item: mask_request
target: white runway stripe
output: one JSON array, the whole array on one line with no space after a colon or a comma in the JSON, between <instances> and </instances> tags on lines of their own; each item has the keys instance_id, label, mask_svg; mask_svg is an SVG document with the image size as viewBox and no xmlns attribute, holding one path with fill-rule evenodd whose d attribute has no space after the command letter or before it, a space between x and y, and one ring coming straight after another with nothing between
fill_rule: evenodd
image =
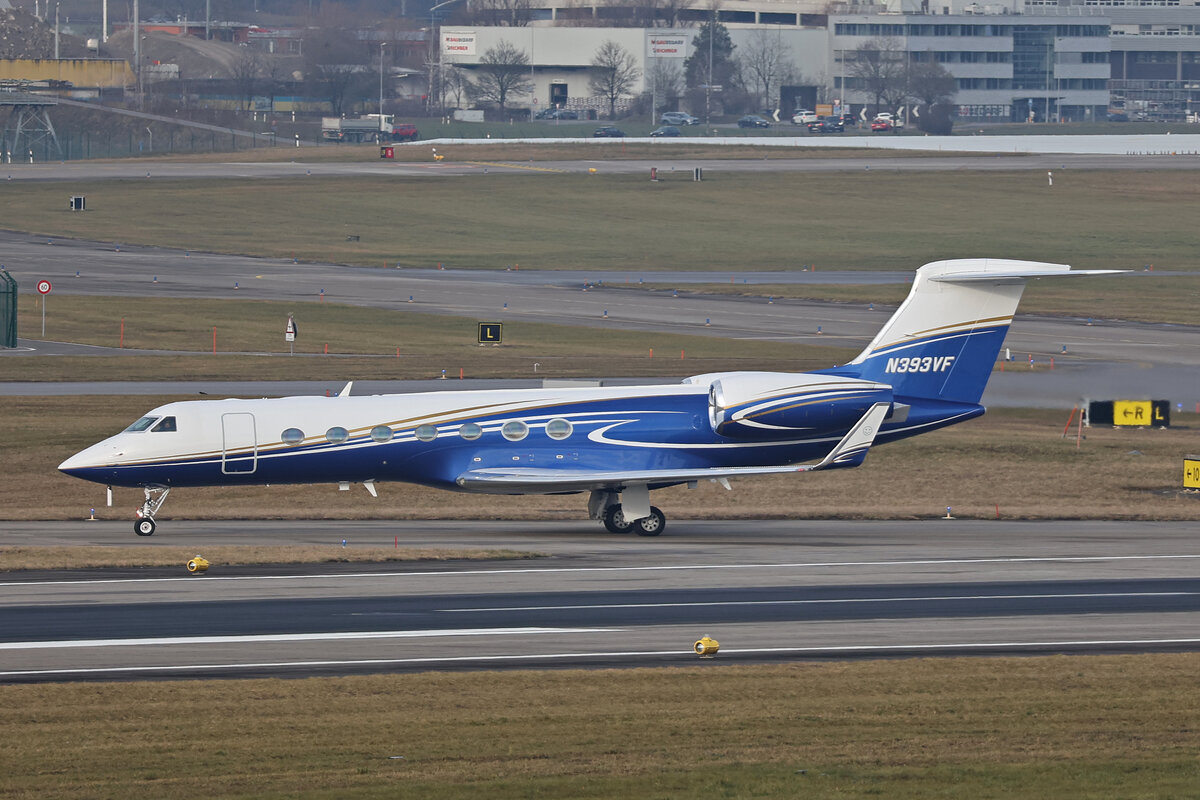
<instances>
[{"instance_id":1,"label":"white runway stripe","mask_svg":"<svg viewBox=\"0 0 1200 800\"><path fill-rule=\"evenodd\" d=\"M431 630L311 633L139 638L10 642L0 643L0 650L18 650L177 645L303 642L343 640L402 639L465 636L490 636L544 634L589 634L616 630L604 628L557 628L524 627L518 628L451 629Z\"/></svg>"},{"instance_id":2,"label":"white runway stripe","mask_svg":"<svg viewBox=\"0 0 1200 800\"><path fill-rule=\"evenodd\" d=\"M1192 596L1200 593L1192 592L1110 592L1106 593L982 595L914 596L868 598L834 598L812 599L720 601L577 605L461 608L437 609L440 613L464 613L568 610L694 607L755 606L835 604L890 603L930 601L979 600L1006 600L1043 599L1169 597Z\"/></svg>"}]
</instances>

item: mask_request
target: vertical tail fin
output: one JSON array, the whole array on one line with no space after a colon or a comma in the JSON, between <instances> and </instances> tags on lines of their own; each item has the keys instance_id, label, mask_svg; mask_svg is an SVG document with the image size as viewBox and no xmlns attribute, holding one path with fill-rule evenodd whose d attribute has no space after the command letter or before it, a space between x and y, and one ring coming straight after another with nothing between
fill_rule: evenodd
<instances>
[{"instance_id":1,"label":"vertical tail fin","mask_svg":"<svg viewBox=\"0 0 1200 800\"><path fill-rule=\"evenodd\" d=\"M894 395L978 404L1028 279L1043 277L1064 277L1114 273L1120 270L1071 270L1068 265L997 259L958 259L930 263L918 269L908 297L863 352L847 365L859 377L893 385Z\"/></svg>"}]
</instances>

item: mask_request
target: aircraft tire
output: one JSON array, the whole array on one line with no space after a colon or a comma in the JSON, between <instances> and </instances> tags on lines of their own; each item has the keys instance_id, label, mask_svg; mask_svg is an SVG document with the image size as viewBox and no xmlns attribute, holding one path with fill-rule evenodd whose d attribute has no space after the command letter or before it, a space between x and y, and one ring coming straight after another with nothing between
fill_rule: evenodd
<instances>
[{"instance_id":1,"label":"aircraft tire","mask_svg":"<svg viewBox=\"0 0 1200 800\"><path fill-rule=\"evenodd\" d=\"M657 536L662 533L666 526L665 515L656 507L651 507L651 511L650 515L633 523L634 532L641 536Z\"/></svg>"},{"instance_id":2,"label":"aircraft tire","mask_svg":"<svg viewBox=\"0 0 1200 800\"><path fill-rule=\"evenodd\" d=\"M136 535L146 537L151 536L155 533L156 526L155 522L149 518L144 518L135 521L134 528Z\"/></svg>"},{"instance_id":3,"label":"aircraft tire","mask_svg":"<svg viewBox=\"0 0 1200 800\"><path fill-rule=\"evenodd\" d=\"M603 522L605 528L610 532L616 534L622 534L629 533L633 528L635 523L626 521L623 514L622 507L618 503L607 507L605 511Z\"/></svg>"}]
</instances>

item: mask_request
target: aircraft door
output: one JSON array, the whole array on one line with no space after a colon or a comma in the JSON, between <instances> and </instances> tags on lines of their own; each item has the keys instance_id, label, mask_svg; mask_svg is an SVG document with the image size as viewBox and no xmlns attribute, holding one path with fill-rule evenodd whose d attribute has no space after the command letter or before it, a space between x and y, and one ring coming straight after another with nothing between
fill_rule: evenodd
<instances>
[{"instance_id":1,"label":"aircraft door","mask_svg":"<svg viewBox=\"0 0 1200 800\"><path fill-rule=\"evenodd\" d=\"M257 447L254 415L250 413L228 413L222 415L223 440L222 463L222 473L227 474L249 474L255 472L257 465Z\"/></svg>"}]
</instances>

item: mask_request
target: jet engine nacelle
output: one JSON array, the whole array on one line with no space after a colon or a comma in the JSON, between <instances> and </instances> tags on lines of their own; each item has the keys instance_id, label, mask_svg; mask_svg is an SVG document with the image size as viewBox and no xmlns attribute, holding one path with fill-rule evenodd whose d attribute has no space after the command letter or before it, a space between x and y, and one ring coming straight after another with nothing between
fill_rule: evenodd
<instances>
[{"instance_id":1,"label":"jet engine nacelle","mask_svg":"<svg viewBox=\"0 0 1200 800\"><path fill-rule=\"evenodd\" d=\"M860 419L874 403L892 403L892 388L886 384L834 376L775 373L719 373L688 379L691 383L710 382L709 404L710 422L714 430L721 435L745 439L773 439L832 432L843 432Z\"/></svg>"}]
</instances>

